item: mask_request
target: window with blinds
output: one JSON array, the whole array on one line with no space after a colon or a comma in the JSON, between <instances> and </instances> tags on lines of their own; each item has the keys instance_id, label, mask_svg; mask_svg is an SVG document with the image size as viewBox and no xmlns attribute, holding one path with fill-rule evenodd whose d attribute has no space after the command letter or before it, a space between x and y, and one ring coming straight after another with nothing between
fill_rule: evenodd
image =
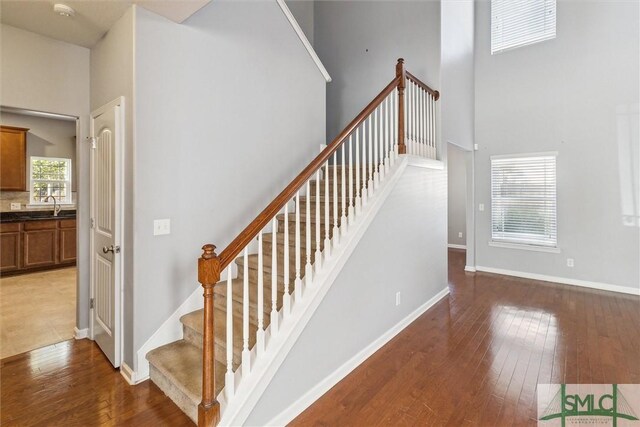
<instances>
[{"instance_id":1,"label":"window with blinds","mask_svg":"<svg viewBox=\"0 0 640 427\"><path fill-rule=\"evenodd\" d=\"M491 0L491 53L495 54L507 50L555 38L556 34L556 0Z\"/></svg>"},{"instance_id":2,"label":"window with blinds","mask_svg":"<svg viewBox=\"0 0 640 427\"><path fill-rule=\"evenodd\" d=\"M491 203L492 241L497 242L539 246L553 248L557 247L556 188L556 153L517 156L491 156Z\"/></svg>"}]
</instances>

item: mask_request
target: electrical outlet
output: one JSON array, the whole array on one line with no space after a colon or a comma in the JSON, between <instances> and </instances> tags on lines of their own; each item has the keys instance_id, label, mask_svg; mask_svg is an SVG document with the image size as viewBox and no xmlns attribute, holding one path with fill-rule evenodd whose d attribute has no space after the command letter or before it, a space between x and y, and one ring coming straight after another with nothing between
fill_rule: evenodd
<instances>
[{"instance_id":1,"label":"electrical outlet","mask_svg":"<svg viewBox=\"0 0 640 427\"><path fill-rule=\"evenodd\" d=\"M398 292L396 294L396 301L395 299L396 306L399 306L401 303L401 294L402 293Z\"/></svg>"},{"instance_id":2,"label":"electrical outlet","mask_svg":"<svg viewBox=\"0 0 640 427\"><path fill-rule=\"evenodd\" d=\"M459 232L458 235L459 238L462 238L463 237L463 233L461 232Z\"/></svg>"},{"instance_id":3,"label":"electrical outlet","mask_svg":"<svg viewBox=\"0 0 640 427\"><path fill-rule=\"evenodd\" d=\"M484 211L485 209L485 205L482 203L481 202L478 206L479 211Z\"/></svg>"},{"instance_id":4,"label":"electrical outlet","mask_svg":"<svg viewBox=\"0 0 640 427\"><path fill-rule=\"evenodd\" d=\"M19 203L11 203L10 205L10 209L13 210L20 210L21 208L21 204Z\"/></svg>"},{"instance_id":5,"label":"electrical outlet","mask_svg":"<svg viewBox=\"0 0 640 427\"><path fill-rule=\"evenodd\" d=\"M474 150L478 150L479 149L479 145L478 144L474 144Z\"/></svg>"},{"instance_id":6,"label":"electrical outlet","mask_svg":"<svg viewBox=\"0 0 640 427\"><path fill-rule=\"evenodd\" d=\"M170 234L170 219L161 219L157 220L154 220L154 234L155 236L160 235L166 235Z\"/></svg>"},{"instance_id":7,"label":"electrical outlet","mask_svg":"<svg viewBox=\"0 0 640 427\"><path fill-rule=\"evenodd\" d=\"M567 267L574 267L574 259L572 258L567 258Z\"/></svg>"}]
</instances>

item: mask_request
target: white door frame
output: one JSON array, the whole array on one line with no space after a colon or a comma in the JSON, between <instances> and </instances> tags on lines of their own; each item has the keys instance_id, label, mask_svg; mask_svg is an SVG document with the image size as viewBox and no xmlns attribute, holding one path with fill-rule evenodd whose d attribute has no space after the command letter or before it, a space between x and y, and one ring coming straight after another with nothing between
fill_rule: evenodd
<instances>
[{"instance_id":1,"label":"white door frame","mask_svg":"<svg viewBox=\"0 0 640 427\"><path fill-rule=\"evenodd\" d=\"M115 161L115 192L116 196L115 245L122 247L117 263L116 272L119 278L119 286L117 290L119 297L118 317L115 329L119 341L117 344L119 348L121 365L123 360L123 337L122 330L124 305L123 278L123 258L127 249L123 247L123 237L124 199L123 190L124 174L125 112L125 96L121 96L91 112L90 117L89 143L93 143L94 129L94 118L114 108L119 107L116 112L116 119L118 126L116 126ZM94 202L93 181L94 159L93 152L91 152L90 161L90 204L89 208L90 216L89 228L90 242L90 271L89 275L90 287L90 297L93 301L95 296L94 267L93 254L95 250L95 244L92 229L94 214ZM89 339L94 339L94 308L90 307L89 314Z\"/></svg>"}]
</instances>

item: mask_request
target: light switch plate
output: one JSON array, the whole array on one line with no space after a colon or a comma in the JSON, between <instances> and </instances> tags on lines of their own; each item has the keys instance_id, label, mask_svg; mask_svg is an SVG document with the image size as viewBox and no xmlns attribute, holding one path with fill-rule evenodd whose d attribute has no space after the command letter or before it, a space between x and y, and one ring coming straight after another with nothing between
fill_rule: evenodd
<instances>
[{"instance_id":1,"label":"light switch plate","mask_svg":"<svg viewBox=\"0 0 640 427\"><path fill-rule=\"evenodd\" d=\"M574 267L575 263L574 265L574 259L572 258L567 258L567 267Z\"/></svg>"},{"instance_id":2,"label":"light switch plate","mask_svg":"<svg viewBox=\"0 0 640 427\"><path fill-rule=\"evenodd\" d=\"M156 219L158 220L154 220L154 234L155 236L162 235L166 235L170 234L170 219Z\"/></svg>"},{"instance_id":3,"label":"light switch plate","mask_svg":"<svg viewBox=\"0 0 640 427\"><path fill-rule=\"evenodd\" d=\"M21 210L21 204L19 203L11 203L10 208L12 210Z\"/></svg>"},{"instance_id":4,"label":"light switch plate","mask_svg":"<svg viewBox=\"0 0 640 427\"><path fill-rule=\"evenodd\" d=\"M479 211L484 211L485 209L485 205L482 203L480 203L478 207Z\"/></svg>"},{"instance_id":5,"label":"light switch plate","mask_svg":"<svg viewBox=\"0 0 640 427\"><path fill-rule=\"evenodd\" d=\"M463 233L461 232L459 232L458 235L459 238L462 238L463 237Z\"/></svg>"}]
</instances>

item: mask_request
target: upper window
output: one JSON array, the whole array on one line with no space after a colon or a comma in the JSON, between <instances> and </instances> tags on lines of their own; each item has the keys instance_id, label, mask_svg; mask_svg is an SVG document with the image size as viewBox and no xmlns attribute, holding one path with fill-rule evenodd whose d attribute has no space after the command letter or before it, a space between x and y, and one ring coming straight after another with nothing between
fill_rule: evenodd
<instances>
[{"instance_id":1,"label":"upper window","mask_svg":"<svg viewBox=\"0 0 640 427\"><path fill-rule=\"evenodd\" d=\"M491 0L491 50L492 54L554 38L556 34L556 0Z\"/></svg>"},{"instance_id":2,"label":"upper window","mask_svg":"<svg viewBox=\"0 0 640 427\"><path fill-rule=\"evenodd\" d=\"M556 190L556 153L536 154L517 156L491 156L491 201L492 241L496 242L538 246L553 248L557 247Z\"/></svg>"},{"instance_id":3,"label":"upper window","mask_svg":"<svg viewBox=\"0 0 640 427\"><path fill-rule=\"evenodd\" d=\"M54 196L59 204L72 204L71 187L72 172L71 165L71 159L60 158L38 157L34 156L30 158L30 200L31 204L43 204L52 203L52 200L44 201L49 196Z\"/></svg>"}]
</instances>

